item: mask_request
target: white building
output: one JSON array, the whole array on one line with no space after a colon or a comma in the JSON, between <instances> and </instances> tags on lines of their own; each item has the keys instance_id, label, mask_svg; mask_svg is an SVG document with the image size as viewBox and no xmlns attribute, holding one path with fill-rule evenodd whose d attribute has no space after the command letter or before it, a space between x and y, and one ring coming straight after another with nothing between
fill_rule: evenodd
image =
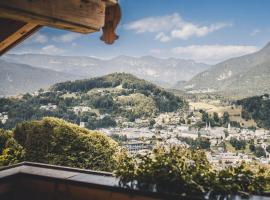
<instances>
[{"instance_id":1,"label":"white building","mask_svg":"<svg viewBox=\"0 0 270 200\"><path fill-rule=\"evenodd\" d=\"M239 164L243 162L249 163L252 162L252 158L249 156L241 153L237 153L227 152L225 153L217 153L213 154L209 153L208 152L207 157L209 161L209 162L215 165L226 166L234 166Z\"/></svg>"},{"instance_id":2,"label":"white building","mask_svg":"<svg viewBox=\"0 0 270 200\"><path fill-rule=\"evenodd\" d=\"M84 112L90 112L92 109L90 107L84 106L77 106L73 107L73 110L76 115L78 115Z\"/></svg>"},{"instance_id":3,"label":"white building","mask_svg":"<svg viewBox=\"0 0 270 200\"><path fill-rule=\"evenodd\" d=\"M43 110L49 111L53 111L57 109L57 105L54 105L50 103L48 105L44 105L40 106L40 109Z\"/></svg>"},{"instance_id":4,"label":"white building","mask_svg":"<svg viewBox=\"0 0 270 200\"><path fill-rule=\"evenodd\" d=\"M0 113L0 120L2 124L5 124L7 122L8 118L8 114L4 112L2 113Z\"/></svg>"},{"instance_id":5,"label":"white building","mask_svg":"<svg viewBox=\"0 0 270 200\"><path fill-rule=\"evenodd\" d=\"M124 148L128 150L128 152L132 153L133 154L139 153L141 151L146 151L151 149L152 147L152 146L149 142L145 142L134 140L130 140L132 141L129 141L123 145Z\"/></svg>"},{"instance_id":6,"label":"white building","mask_svg":"<svg viewBox=\"0 0 270 200\"><path fill-rule=\"evenodd\" d=\"M80 122L79 126L83 128L87 127L86 126L86 122Z\"/></svg>"}]
</instances>

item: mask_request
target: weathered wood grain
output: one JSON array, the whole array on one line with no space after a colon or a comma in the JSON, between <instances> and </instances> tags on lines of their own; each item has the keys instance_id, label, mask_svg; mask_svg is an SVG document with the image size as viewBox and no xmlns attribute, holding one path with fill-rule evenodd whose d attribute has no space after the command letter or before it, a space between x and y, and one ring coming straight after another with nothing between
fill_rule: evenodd
<instances>
[{"instance_id":1,"label":"weathered wood grain","mask_svg":"<svg viewBox=\"0 0 270 200\"><path fill-rule=\"evenodd\" d=\"M0 0L0 17L2 17L27 22L68 30L83 33L89 33L94 32L100 30L104 26L105 16L105 12L106 2L99 0L33 0L31 1L27 0ZM111 0L107 2L113 2Z\"/></svg>"}]
</instances>

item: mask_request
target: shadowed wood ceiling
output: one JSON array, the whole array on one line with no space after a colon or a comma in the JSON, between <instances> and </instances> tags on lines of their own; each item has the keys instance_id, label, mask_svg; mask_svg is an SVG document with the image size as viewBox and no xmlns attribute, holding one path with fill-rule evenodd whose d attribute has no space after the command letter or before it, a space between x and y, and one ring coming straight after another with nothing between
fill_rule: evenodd
<instances>
[{"instance_id":1,"label":"shadowed wood ceiling","mask_svg":"<svg viewBox=\"0 0 270 200\"><path fill-rule=\"evenodd\" d=\"M86 34L96 32L102 29L103 33L102 39L106 44L111 44L119 37L115 34L115 30L121 18L121 12L117 0L38 0L12 0L4 1L0 0L0 56L18 44L38 30L43 26L47 26L60 29Z\"/></svg>"}]
</instances>

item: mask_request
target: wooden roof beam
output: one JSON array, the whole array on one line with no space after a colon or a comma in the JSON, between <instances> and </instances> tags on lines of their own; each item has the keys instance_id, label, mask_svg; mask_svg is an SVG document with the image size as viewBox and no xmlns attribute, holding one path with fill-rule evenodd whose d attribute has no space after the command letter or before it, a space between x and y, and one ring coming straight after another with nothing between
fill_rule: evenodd
<instances>
[{"instance_id":1,"label":"wooden roof beam","mask_svg":"<svg viewBox=\"0 0 270 200\"><path fill-rule=\"evenodd\" d=\"M118 24L121 18L121 12L120 7L117 0L45 0L0 0L0 55L1 55L22 41L43 26L47 26L81 33L90 33L98 31L102 28L103 32L101 39L108 44L112 44L118 37L115 32Z\"/></svg>"},{"instance_id":2,"label":"wooden roof beam","mask_svg":"<svg viewBox=\"0 0 270 200\"><path fill-rule=\"evenodd\" d=\"M5 18L27 22L43 25L51 27L58 28L81 33L89 33L98 31L104 26L105 18L105 10L106 6L113 5L115 2L115 0L107 0L105 1L99 0L36 0L10 0L6 1L0 1L0 17Z\"/></svg>"},{"instance_id":3,"label":"wooden roof beam","mask_svg":"<svg viewBox=\"0 0 270 200\"><path fill-rule=\"evenodd\" d=\"M6 27L2 30L1 28L0 37L0 55L4 54L6 52L10 49L18 44L35 32L41 28L41 26L36 24L30 23L26 23L24 22L7 19L1 19L0 17L0 27Z\"/></svg>"}]
</instances>

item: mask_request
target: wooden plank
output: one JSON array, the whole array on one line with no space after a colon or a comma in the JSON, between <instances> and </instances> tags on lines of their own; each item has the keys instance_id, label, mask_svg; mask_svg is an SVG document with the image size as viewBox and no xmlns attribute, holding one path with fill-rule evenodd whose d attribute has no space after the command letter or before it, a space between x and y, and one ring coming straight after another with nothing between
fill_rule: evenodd
<instances>
[{"instance_id":1,"label":"wooden plank","mask_svg":"<svg viewBox=\"0 0 270 200\"><path fill-rule=\"evenodd\" d=\"M41 26L36 24L17 21L6 19L0 19L0 27L5 27L1 29L0 36L0 55L4 54L6 52L10 49L18 44L35 32L41 28Z\"/></svg>"},{"instance_id":2,"label":"wooden plank","mask_svg":"<svg viewBox=\"0 0 270 200\"><path fill-rule=\"evenodd\" d=\"M2 17L16 20L19 19L22 21L53 27L77 32L84 33L89 33L93 32L98 31L104 26L105 16L105 12L106 2L99 0L30 0L0 0L0 17ZM115 0L107 0L111 3Z\"/></svg>"}]
</instances>

